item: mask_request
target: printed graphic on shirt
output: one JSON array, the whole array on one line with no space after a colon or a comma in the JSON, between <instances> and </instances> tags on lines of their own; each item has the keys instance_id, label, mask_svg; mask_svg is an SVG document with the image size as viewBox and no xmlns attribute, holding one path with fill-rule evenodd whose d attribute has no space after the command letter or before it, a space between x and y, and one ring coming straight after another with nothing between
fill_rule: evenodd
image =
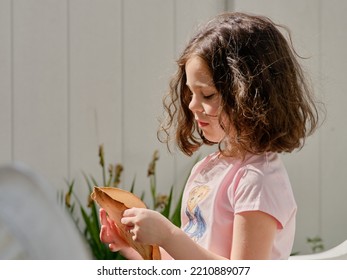
<instances>
[{"instance_id":1,"label":"printed graphic on shirt","mask_svg":"<svg viewBox=\"0 0 347 280\"><path fill-rule=\"evenodd\" d=\"M186 214L189 220L188 224L184 227L184 231L195 241L199 240L203 235L206 230L206 224L205 220L200 211L199 203L205 199L210 190L208 186L204 185L200 185L195 187L190 191L187 204L186 210Z\"/></svg>"}]
</instances>

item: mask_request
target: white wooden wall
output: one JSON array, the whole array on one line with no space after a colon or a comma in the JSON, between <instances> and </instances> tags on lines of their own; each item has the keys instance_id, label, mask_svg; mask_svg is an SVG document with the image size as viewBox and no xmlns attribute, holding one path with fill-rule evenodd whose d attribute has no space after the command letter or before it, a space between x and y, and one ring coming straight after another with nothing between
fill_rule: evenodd
<instances>
[{"instance_id":1,"label":"white wooden wall","mask_svg":"<svg viewBox=\"0 0 347 280\"><path fill-rule=\"evenodd\" d=\"M303 253L310 251L305 237L322 236L327 249L347 238L347 220L343 217L347 210L347 192L344 175L347 162L345 143L347 139L345 106L347 99L345 92L346 38L345 32L347 3L342 0L292 0L266 0L260 1L238 0L62 0L0 0L0 164L16 161L20 161L29 165L51 182L54 191L65 189L65 179L75 179L82 200L87 194L81 171L92 174L100 181L101 177L97 154L98 144L104 144L107 163L123 163L125 169L123 184L128 187L136 174L136 190L149 189L146 176L148 164L155 149L160 150L160 159L157 166L159 191L166 193L173 183L177 184L176 194L194 159L185 157L179 154L170 155L156 139L157 119L161 113L161 99L167 88L169 77L174 71L175 59L197 24L226 9L264 14L290 27L294 42L300 54L311 57L304 64L313 81L316 92L326 104L328 114L325 123L301 151L284 157L291 177L299 208L296 240L294 250Z\"/></svg>"}]
</instances>

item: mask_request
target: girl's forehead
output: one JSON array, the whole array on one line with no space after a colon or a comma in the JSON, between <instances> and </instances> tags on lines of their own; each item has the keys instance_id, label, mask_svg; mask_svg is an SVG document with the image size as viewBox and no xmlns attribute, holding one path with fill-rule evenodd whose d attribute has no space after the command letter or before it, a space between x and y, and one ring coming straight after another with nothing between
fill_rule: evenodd
<instances>
[{"instance_id":1,"label":"girl's forehead","mask_svg":"<svg viewBox=\"0 0 347 280\"><path fill-rule=\"evenodd\" d=\"M213 78L208 67L206 63L203 59L198 56L194 56L187 60L187 61L185 65L185 70L187 78L187 82L186 83L188 87L214 87Z\"/></svg>"}]
</instances>

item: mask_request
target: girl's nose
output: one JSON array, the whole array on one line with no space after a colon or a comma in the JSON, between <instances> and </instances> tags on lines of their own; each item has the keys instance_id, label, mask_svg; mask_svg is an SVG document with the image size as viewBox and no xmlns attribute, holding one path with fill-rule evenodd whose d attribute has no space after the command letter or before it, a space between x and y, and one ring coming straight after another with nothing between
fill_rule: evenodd
<instances>
[{"instance_id":1,"label":"girl's nose","mask_svg":"<svg viewBox=\"0 0 347 280\"><path fill-rule=\"evenodd\" d=\"M202 106L201 102L198 97L194 94L192 94L192 96L191 100L189 104L189 108L193 113L198 112L203 112L204 110Z\"/></svg>"}]
</instances>

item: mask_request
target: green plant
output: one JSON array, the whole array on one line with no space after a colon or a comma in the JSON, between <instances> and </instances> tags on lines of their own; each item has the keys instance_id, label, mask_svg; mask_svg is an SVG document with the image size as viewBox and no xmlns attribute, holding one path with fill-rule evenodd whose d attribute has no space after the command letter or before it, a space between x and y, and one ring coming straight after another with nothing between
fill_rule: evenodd
<instances>
[{"instance_id":1,"label":"green plant","mask_svg":"<svg viewBox=\"0 0 347 280\"><path fill-rule=\"evenodd\" d=\"M316 253L320 252L324 250L324 246L322 238L318 236L314 236L316 237L310 238L309 237L306 239L307 243L311 246L312 253Z\"/></svg>"},{"instance_id":2,"label":"green plant","mask_svg":"<svg viewBox=\"0 0 347 280\"><path fill-rule=\"evenodd\" d=\"M322 238L318 236L317 236L310 238L311 237L307 237L306 240L307 244L309 245L311 249L311 253L316 253L320 252L324 250L324 244ZM300 252L298 251L294 252L292 252L291 255L292 256L300 255Z\"/></svg>"},{"instance_id":3,"label":"green plant","mask_svg":"<svg viewBox=\"0 0 347 280\"><path fill-rule=\"evenodd\" d=\"M99 237L100 227L98 212L98 206L90 197L94 185L96 186L119 187L121 177L124 167L120 164L112 165L110 163L107 169L105 165L104 148L101 144L99 147L99 163L101 167L102 175L102 185L98 184L93 175L87 176L84 172L83 175L89 191L88 201L84 205L75 192L75 181L67 182L68 189L66 193L61 192L59 197L61 202L65 207L69 213L78 229L85 239L89 246L94 257L101 260L112 259L124 259L118 252L111 252L106 244L101 242ZM169 194L157 194L156 165L159 159L159 153L155 150L151 162L149 163L147 175L150 182L150 193L152 200L152 207L147 207L159 212L170 220L176 225L180 227L180 216L181 200L183 188L181 190L180 196L176 205L173 205L173 184L170 188ZM134 193L135 185L135 178L134 178L129 192ZM144 190L139 198L144 199L146 193ZM82 224L81 226L79 215L82 217ZM194 163L199 159L197 158ZM79 210L79 213L75 212Z\"/></svg>"}]
</instances>

